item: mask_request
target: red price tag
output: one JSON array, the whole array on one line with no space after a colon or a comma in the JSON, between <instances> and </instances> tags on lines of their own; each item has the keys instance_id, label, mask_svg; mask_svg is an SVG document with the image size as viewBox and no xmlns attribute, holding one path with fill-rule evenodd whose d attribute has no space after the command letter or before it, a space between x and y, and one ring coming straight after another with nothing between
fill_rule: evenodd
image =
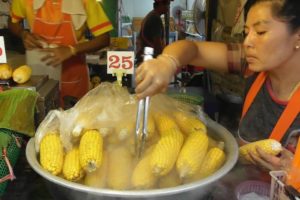
<instances>
[{"instance_id":1,"label":"red price tag","mask_svg":"<svg viewBox=\"0 0 300 200\"><path fill-rule=\"evenodd\" d=\"M0 63L6 63L7 62L6 55L5 51L4 38L3 36L0 36Z\"/></svg>"},{"instance_id":2,"label":"red price tag","mask_svg":"<svg viewBox=\"0 0 300 200\"><path fill-rule=\"evenodd\" d=\"M116 70L121 70L125 72L123 73L129 74L133 74L134 70L134 52L132 51L108 51L107 54L107 72L108 74L112 74L116 72Z\"/></svg>"}]
</instances>

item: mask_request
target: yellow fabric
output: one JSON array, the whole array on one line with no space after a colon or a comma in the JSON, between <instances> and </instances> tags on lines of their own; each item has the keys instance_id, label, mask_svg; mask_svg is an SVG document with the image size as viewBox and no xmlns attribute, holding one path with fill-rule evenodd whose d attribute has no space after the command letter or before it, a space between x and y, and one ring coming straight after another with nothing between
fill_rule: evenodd
<instances>
[{"instance_id":1,"label":"yellow fabric","mask_svg":"<svg viewBox=\"0 0 300 200\"><path fill-rule=\"evenodd\" d=\"M108 18L102 7L99 3L94 0L82 0L87 17L86 22L82 25L83 26L74 32L76 32L77 40L79 41L84 39L84 31L88 28L94 36L100 35L113 29L113 27ZM33 0L13 0L11 10L12 23L16 23L24 19L26 19L29 26L31 29L34 18ZM51 15L51 13L45 12L49 18ZM48 1L52 0L45 0L44 5ZM65 13L68 14L70 13Z\"/></svg>"}]
</instances>

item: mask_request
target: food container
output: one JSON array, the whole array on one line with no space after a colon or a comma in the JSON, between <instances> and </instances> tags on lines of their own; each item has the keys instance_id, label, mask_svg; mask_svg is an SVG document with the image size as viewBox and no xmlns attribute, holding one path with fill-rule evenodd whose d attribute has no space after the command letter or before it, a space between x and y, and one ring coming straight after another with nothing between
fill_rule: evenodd
<instances>
[{"instance_id":1,"label":"food container","mask_svg":"<svg viewBox=\"0 0 300 200\"><path fill-rule=\"evenodd\" d=\"M227 159L222 167L212 175L204 179L195 182L174 187L161 189L120 191L116 190L92 188L78 183L74 183L53 175L44 170L39 164L35 150L34 143L34 137L29 141L26 148L26 156L30 165L34 170L36 172L45 179L50 193L57 199L62 200L133 200L131 199L150 200L198 200L204 197L212 190L215 183L232 169L238 158L238 146L236 141L232 134L219 124L211 120L207 119L207 124L208 132L212 138L223 140L225 143L225 150L227 157Z\"/></svg>"}]
</instances>

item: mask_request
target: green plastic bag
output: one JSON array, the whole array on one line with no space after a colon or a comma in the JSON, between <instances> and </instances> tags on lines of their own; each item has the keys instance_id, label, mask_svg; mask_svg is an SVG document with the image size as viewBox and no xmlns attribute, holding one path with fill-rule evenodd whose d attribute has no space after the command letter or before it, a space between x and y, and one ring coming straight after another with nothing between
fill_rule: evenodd
<instances>
[{"instance_id":1,"label":"green plastic bag","mask_svg":"<svg viewBox=\"0 0 300 200\"><path fill-rule=\"evenodd\" d=\"M0 128L5 128L31 137L34 136L35 131L34 120L35 107L38 95L38 93L34 91L26 89L14 89L0 92Z\"/></svg>"}]
</instances>

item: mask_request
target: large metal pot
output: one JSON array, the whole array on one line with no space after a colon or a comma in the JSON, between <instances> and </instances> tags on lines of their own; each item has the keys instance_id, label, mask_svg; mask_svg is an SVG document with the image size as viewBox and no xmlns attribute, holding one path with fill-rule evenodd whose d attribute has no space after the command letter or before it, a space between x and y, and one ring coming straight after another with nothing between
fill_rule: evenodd
<instances>
[{"instance_id":1,"label":"large metal pot","mask_svg":"<svg viewBox=\"0 0 300 200\"><path fill-rule=\"evenodd\" d=\"M133 199L150 200L198 200L202 198L210 192L214 184L217 181L231 170L237 161L238 155L238 146L236 141L232 134L219 124L211 120L208 120L208 131L212 137L225 141L225 150L227 155L227 159L224 165L214 174L204 179L192 183L170 188L149 190L129 191L119 191L108 189L100 189L88 187L81 184L70 182L62 178L52 175L44 170L40 165L38 161L34 146L34 138L31 139L27 145L26 150L26 156L29 163L34 170L45 179L49 190L56 199L61 200L129 200Z\"/></svg>"}]
</instances>

